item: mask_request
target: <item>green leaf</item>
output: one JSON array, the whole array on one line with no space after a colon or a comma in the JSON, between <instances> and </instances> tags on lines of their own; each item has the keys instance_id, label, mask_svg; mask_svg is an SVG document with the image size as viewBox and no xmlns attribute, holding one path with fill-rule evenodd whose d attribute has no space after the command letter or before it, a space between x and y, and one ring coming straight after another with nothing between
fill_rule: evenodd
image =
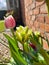
<instances>
[{"instance_id":1,"label":"green leaf","mask_svg":"<svg viewBox=\"0 0 49 65\"><path fill-rule=\"evenodd\" d=\"M18 54L18 48L16 44L18 44L13 40L15 39L13 39L9 36L7 34L3 33L4 35L7 39L9 43L10 45L11 43L11 45L15 50Z\"/></svg>"},{"instance_id":2,"label":"green leaf","mask_svg":"<svg viewBox=\"0 0 49 65\"><path fill-rule=\"evenodd\" d=\"M39 42L43 48L43 41L41 37L39 37Z\"/></svg>"},{"instance_id":3,"label":"green leaf","mask_svg":"<svg viewBox=\"0 0 49 65\"><path fill-rule=\"evenodd\" d=\"M11 55L15 61L17 65L19 65L19 62L15 56L12 51L12 50L16 51L15 50L11 44L10 45L10 41L9 44ZM10 61L11 63L11 58ZM17 52L16 54L18 54Z\"/></svg>"},{"instance_id":4,"label":"green leaf","mask_svg":"<svg viewBox=\"0 0 49 65\"><path fill-rule=\"evenodd\" d=\"M24 48L23 46L25 52L29 53L27 52L29 52L28 43L26 41L24 44Z\"/></svg>"},{"instance_id":5,"label":"green leaf","mask_svg":"<svg viewBox=\"0 0 49 65\"><path fill-rule=\"evenodd\" d=\"M13 54L12 54L15 57L15 59L17 59L20 63L22 63L22 65L27 65L27 62L18 54L16 52L14 52L14 50L11 50ZM21 64L20 65L21 65Z\"/></svg>"},{"instance_id":6,"label":"green leaf","mask_svg":"<svg viewBox=\"0 0 49 65\"><path fill-rule=\"evenodd\" d=\"M47 64L48 65L49 65L49 56L47 52L46 52L42 47L39 51L44 58L44 59Z\"/></svg>"},{"instance_id":7,"label":"green leaf","mask_svg":"<svg viewBox=\"0 0 49 65\"><path fill-rule=\"evenodd\" d=\"M14 51L12 47L10 47L11 55L16 63L17 65L21 65L18 63L20 62L17 58L13 52ZM18 55L17 52L16 54ZM12 52L12 50L13 50L13 51ZM18 57L19 59L19 56Z\"/></svg>"},{"instance_id":8,"label":"green leaf","mask_svg":"<svg viewBox=\"0 0 49 65\"><path fill-rule=\"evenodd\" d=\"M39 52L38 54L38 59L40 63L44 63L46 65L45 59L43 57Z\"/></svg>"},{"instance_id":9,"label":"green leaf","mask_svg":"<svg viewBox=\"0 0 49 65\"><path fill-rule=\"evenodd\" d=\"M35 35L33 32L33 35L30 37L30 41L35 45L37 49L40 49L41 45L38 39Z\"/></svg>"},{"instance_id":10,"label":"green leaf","mask_svg":"<svg viewBox=\"0 0 49 65\"><path fill-rule=\"evenodd\" d=\"M16 57L16 59L18 59L20 62L22 62L24 65L27 65L27 62L24 60L22 56L20 56L19 52L18 52L18 47L16 45L15 41L9 36L7 34L4 34L4 35L8 40L9 41L9 44L13 45L11 46L12 47L12 49L10 48L11 52L13 52L14 56ZM13 48L15 49L13 50ZM13 46L13 47L12 46Z\"/></svg>"},{"instance_id":11,"label":"green leaf","mask_svg":"<svg viewBox=\"0 0 49 65\"><path fill-rule=\"evenodd\" d=\"M33 62L33 65L45 65L45 64L38 62Z\"/></svg>"},{"instance_id":12,"label":"green leaf","mask_svg":"<svg viewBox=\"0 0 49 65\"><path fill-rule=\"evenodd\" d=\"M19 61L22 60L24 63L24 59L19 55L21 54L16 53L11 45L10 46L11 55L15 61L17 65L19 65L23 62ZM20 58L21 58L21 59L20 60Z\"/></svg>"}]
</instances>

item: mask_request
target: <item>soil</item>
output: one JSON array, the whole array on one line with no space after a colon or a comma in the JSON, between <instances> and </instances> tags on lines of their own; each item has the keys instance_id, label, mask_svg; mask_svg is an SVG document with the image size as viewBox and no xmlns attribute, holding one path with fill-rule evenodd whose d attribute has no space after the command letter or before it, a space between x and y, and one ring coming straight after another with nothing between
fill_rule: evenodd
<instances>
[{"instance_id":1,"label":"soil","mask_svg":"<svg viewBox=\"0 0 49 65\"><path fill-rule=\"evenodd\" d=\"M10 58L10 51L8 47L8 42L6 38L4 37L3 33L5 33L11 35L11 33L8 29L8 31L0 33L0 63L8 63Z\"/></svg>"}]
</instances>

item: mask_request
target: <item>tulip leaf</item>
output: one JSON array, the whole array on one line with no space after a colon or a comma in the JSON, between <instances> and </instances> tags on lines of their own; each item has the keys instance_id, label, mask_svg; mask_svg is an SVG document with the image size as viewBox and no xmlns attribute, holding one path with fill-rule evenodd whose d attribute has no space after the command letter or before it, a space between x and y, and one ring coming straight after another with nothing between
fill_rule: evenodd
<instances>
[{"instance_id":1,"label":"tulip leaf","mask_svg":"<svg viewBox=\"0 0 49 65\"><path fill-rule=\"evenodd\" d=\"M28 43L26 41L24 44L24 51L28 53L29 51L28 47Z\"/></svg>"},{"instance_id":2,"label":"tulip leaf","mask_svg":"<svg viewBox=\"0 0 49 65\"><path fill-rule=\"evenodd\" d=\"M16 63L18 65L20 65L19 57L17 53L14 53L15 52L12 47L10 47L11 55ZM16 54L16 56L14 55Z\"/></svg>"},{"instance_id":3,"label":"tulip leaf","mask_svg":"<svg viewBox=\"0 0 49 65\"><path fill-rule=\"evenodd\" d=\"M42 48L41 47L40 51L39 51L44 58L47 64L48 65L49 65L49 56L47 52Z\"/></svg>"},{"instance_id":4,"label":"tulip leaf","mask_svg":"<svg viewBox=\"0 0 49 65\"><path fill-rule=\"evenodd\" d=\"M7 35L8 34L3 33L5 37L6 37L8 41L18 54L18 48L16 44L18 44L13 40L15 39L11 39L13 38Z\"/></svg>"},{"instance_id":5,"label":"tulip leaf","mask_svg":"<svg viewBox=\"0 0 49 65\"><path fill-rule=\"evenodd\" d=\"M13 59L14 57L16 61L17 58L17 60L20 64L19 65L23 64L21 65L27 65L27 63L20 55L15 52L13 51L15 50L11 50L12 52L13 57L14 55Z\"/></svg>"},{"instance_id":6,"label":"tulip leaf","mask_svg":"<svg viewBox=\"0 0 49 65\"><path fill-rule=\"evenodd\" d=\"M23 59L22 55L21 57L18 51L18 47L17 47L15 42L11 37L6 34L3 35L8 39L9 43L9 45L10 43L12 48L13 46L12 50L10 47L12 53L13 51L13 54L16 54L14 55L16 58L17 59L23 63L25 65L27 65L27 62ZM14 51L13 49L14 47ZM14 59L15 59L15 58L14 57Z\"/></svg>"},{"instance_id":7,"label":"tulip leaf","mask_svg":"<svg viewBox=\"0 0 49 65\"><path fill-rule=\"evenodd\" d=\"M16 53L11 45L10 46L11 55L15 61L17 65L20 65L22 62L22 65L24 64L28 64L26 62L22 57L22 56L19 55L21 54Z\"/></svg>"}]
</instances>

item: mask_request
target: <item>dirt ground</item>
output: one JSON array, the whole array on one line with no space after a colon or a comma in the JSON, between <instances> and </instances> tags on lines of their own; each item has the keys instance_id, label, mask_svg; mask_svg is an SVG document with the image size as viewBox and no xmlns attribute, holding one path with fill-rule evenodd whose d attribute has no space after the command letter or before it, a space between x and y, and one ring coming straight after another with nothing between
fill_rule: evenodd
<instances>
[{"instance_id":1,"label":"dirt ground","mask_svg":"<svg viewBox=\"0 0 49 65\"><path fill-rule=\"evenodd\" d=\"M6 38L4 37L3 33L0 33L0 63L5 63L9 62L10 56L10 52L8 46L8 42ZM5 31L7 32L3 32L10 35L11 35L10 31Z\"/></svg>"}]
</instances>

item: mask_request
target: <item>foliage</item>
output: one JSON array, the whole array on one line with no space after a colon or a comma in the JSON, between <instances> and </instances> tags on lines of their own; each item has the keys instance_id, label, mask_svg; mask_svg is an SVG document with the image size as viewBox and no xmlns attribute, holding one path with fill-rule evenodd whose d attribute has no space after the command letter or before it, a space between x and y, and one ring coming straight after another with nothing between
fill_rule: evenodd
<instances>
[{"instance_id":1,"label":"foliage","mask_svg":"<svg viewBox=\"0 0 49 65\"><path fill-rule=\"evenodd\" d=\"M8 39L10 51L11 53L11 57L12 57L10 61L11 62L7 64L10 65L10 64L13 65L21 65L19 64L24 65L49 65L49 55L45 49L44 51L42 40L43 39L41 35L40 36L40 32L35 31L37 32L32 32L31 28L30 30L26 25L26 27L21 26L17 27L17 29L15 33L17 34L14 34L13 29L11 29L13 36L11 37L4 33L4 36ZM19 42L22 46L22 50L19 46Z\"/></svg>"}]
</instances>

